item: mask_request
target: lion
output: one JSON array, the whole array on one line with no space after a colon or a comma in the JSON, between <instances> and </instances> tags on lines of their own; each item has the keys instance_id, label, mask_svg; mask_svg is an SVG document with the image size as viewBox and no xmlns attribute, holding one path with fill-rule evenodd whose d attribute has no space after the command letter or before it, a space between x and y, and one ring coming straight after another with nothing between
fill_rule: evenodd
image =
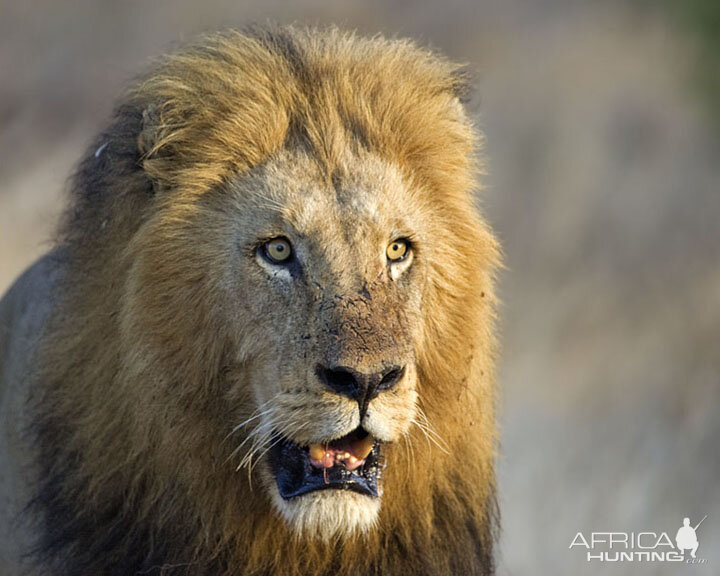
<instances>
[{"instance_id":1,"label":"lion","mask_svg":"<svg viewBox=\"0 0 720 576\"><path fill-rule=\"evenodd\" d=\"M211 34L161 59L121 100L108 127L96 138L71 181L69 206L60 225L56 247L18 280L1 303L0 573L7 574L129 575L134 574L281 575L404 575L491 574L498 518L495 494L495 277L501 261L499 244L477 208L475 194L482 171L478 135L465 108L466 75L461 67L407 40L362 37L339 29L269 26Z\"/></svg>"}]
</instances>

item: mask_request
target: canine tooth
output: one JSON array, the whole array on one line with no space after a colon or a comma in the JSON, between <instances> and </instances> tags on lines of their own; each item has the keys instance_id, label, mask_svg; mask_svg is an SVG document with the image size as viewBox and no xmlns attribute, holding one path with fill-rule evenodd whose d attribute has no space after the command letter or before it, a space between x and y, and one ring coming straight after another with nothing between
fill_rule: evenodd
<instances>
[{"instance_id":1,"label":"canine tooth","mask_svg":"<svg viewBox=\"0 0 720 576\"><path fill-rule=\"evenodd\" d=\"M368 434L366 437L359 440L353 445L353 450L354 454L359 460L363 460L369 455L373 448L374 443L374 439L372 435Z\"/></svg>"},{"instance_id":2,"label":"canine tooth","mask_svg":"<svg viewBox=\"0 0 720 576\"><path fill-rule=\"evenodd\" d=\"M358 459L354 456L349 456L349 462L351 465L355 465L357 463Z\"/></svg>"},{"instance_id":3,"label":"canine tooth","mask_svg":"<svg viewBox=\"0 0 720 576\"><path fill-rule=\"evenodd\" d=\"M323 460L325 455L325 451L322 445L316 444L310 444L309 451L311 459L318 461Z\"/></svg>"}]
</instances>

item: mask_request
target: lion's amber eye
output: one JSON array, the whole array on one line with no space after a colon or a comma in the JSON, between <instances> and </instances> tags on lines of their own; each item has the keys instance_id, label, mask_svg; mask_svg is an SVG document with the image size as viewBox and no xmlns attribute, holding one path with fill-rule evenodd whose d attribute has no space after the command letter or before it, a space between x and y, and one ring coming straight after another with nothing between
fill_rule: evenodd
<instances>
[{"instance_id":1,"label":"lion's amber eye","mask_svg":"<svg viewBox=\"0 0 720 576\"><path fill-rule=\"evenodd\" d=\"M290 243L286 238L279 237L268 241L263 246L265 255L268 260L273 263L284 263L288 261L292 255L292 248Z\"/></svg>"},{"instance_id":2,"label":"lion's amber eye","mask_svg":"<svg viewBox=\"0 0 720 576\"><path fill-rule=\"evenodd\" d=\"M407 241L403 239L398 239L387 245L386 254L388 261L393 262L399 262L405 259L409 252L409 245Z\"/></svg>"}]
</instances>

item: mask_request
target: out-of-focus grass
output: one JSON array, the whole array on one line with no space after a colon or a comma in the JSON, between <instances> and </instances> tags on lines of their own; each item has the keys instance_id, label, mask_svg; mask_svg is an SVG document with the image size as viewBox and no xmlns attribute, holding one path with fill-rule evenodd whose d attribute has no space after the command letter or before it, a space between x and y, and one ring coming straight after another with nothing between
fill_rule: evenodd
<instances>
[{"instance_id":1,"label":"out-of-focus grass","mask_svg":"<svg viewBox=\"0 0 720 576\"><path fill-rule=\"evenodd\" d=\"M720 137L720 0L676 0L666 2L666 10L670 17L690 38L695 44L697 51L697 59L694 74L695 84L700 94L706 101L710 108L716 123L715 127Z\"/></svg>"}]
</instances>

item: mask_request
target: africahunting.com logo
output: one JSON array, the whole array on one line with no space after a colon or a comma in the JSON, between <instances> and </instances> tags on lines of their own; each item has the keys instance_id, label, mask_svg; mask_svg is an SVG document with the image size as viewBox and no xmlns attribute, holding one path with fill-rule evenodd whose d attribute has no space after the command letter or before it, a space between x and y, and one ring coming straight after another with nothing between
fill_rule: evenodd
<instances>
[{"instance_id":1,"label":"africahunting.com logo","mask_svg":"<svg viewBox=\"0 0 720 576\"><path fill-rule=\"evenodd\" d=\"M593 532L585 534L579 531L570 544L569 549L581 548L585 550L587 562L682 562L690 564L707 564L707 559L697 557L699 542L697 535L697 530L707 517L707 515L693 527L689 518L684 518L683 524L678 530L673 541L667 532Z\"/></svg>"}]
</instances>

